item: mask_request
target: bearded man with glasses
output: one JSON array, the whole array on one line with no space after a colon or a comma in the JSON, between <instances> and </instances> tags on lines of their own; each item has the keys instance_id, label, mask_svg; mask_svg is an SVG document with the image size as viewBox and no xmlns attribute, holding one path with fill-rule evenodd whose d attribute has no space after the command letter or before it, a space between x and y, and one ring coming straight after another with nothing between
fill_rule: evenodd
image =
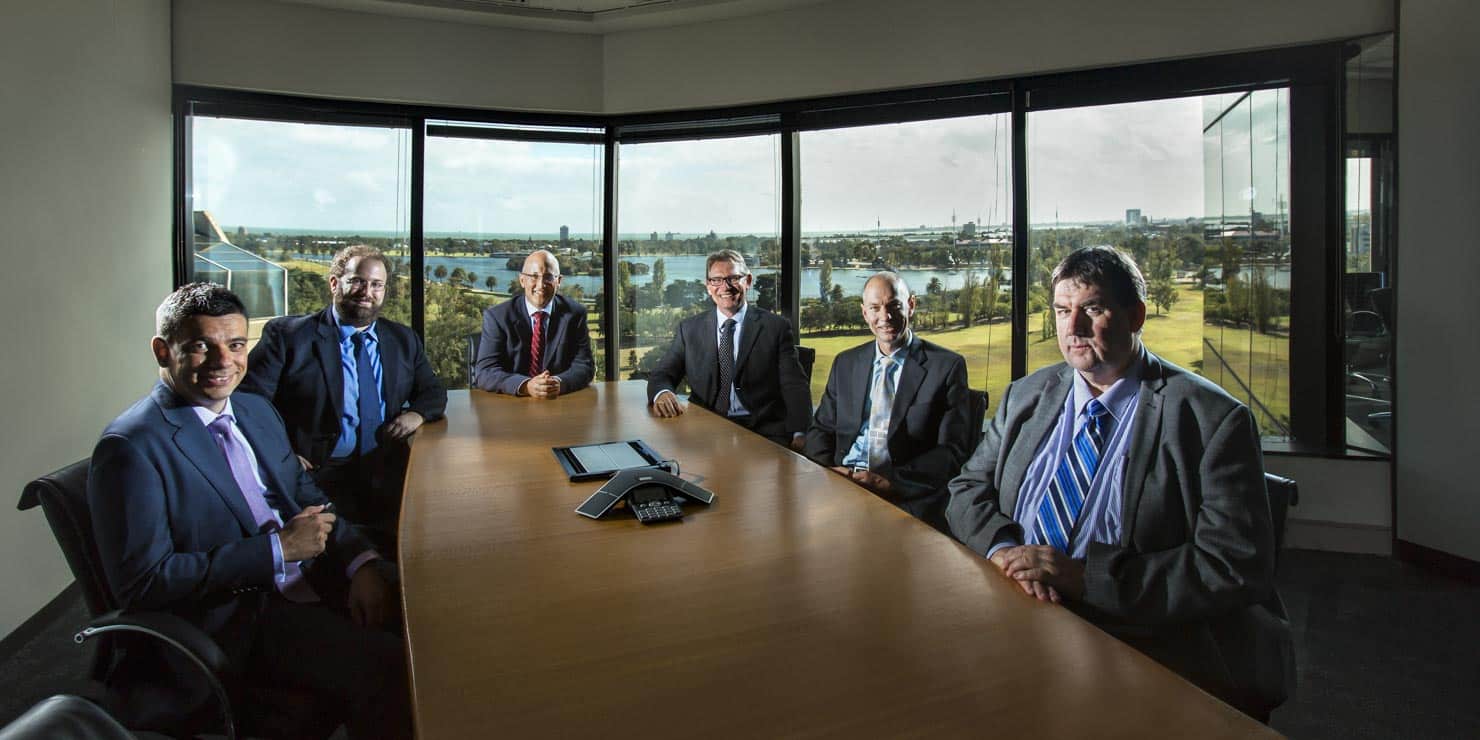
<instances>
[{"instance_id":1,"label":"bearded man with glasses","mask_svg":"<svg viewBox=\"0 0 1480 740\"><path fill-rule=\"evenodd\" d=\"M742 255L732 250L720 250L706 258L706 289L716 308L680 322L672 344L649 376L647 391L653 413L663 418L683 415L685 408L674 389L686 379L692 391L688 400L799 452L803 447L812 409L809 385L800 364L790 323L784 318L747 303L746 297L753 280Z\"/></svg>"}]
</instances>

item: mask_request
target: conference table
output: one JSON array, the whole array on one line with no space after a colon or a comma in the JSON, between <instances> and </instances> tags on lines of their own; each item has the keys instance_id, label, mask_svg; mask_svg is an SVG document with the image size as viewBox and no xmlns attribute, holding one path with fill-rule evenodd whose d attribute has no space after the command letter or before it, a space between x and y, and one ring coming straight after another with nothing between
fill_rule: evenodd
<instances>
[{"instance_id":1,"label":"conference table","mask_svg":"<svg viewBox=\"0 0 1480 740\"><path fill-rule=\"evenodd\" d=\"M417 733L420 738L543 737L763 738L782 737L1237 737L1275 734L1067 611L1027 597L988 561L836 473L694 405L678 418L660 419L648 413L643 382L602 383L548 402L465 390L450 393L446 420L423 426L412 448L402 512L400 561ZM716 494L712 506L688 505L683 520L644 526L624 509L595 521L573 512L602 482L569 482L551 447L636 438L680 462L682 475Z\"/></svg>"}]
</instances>

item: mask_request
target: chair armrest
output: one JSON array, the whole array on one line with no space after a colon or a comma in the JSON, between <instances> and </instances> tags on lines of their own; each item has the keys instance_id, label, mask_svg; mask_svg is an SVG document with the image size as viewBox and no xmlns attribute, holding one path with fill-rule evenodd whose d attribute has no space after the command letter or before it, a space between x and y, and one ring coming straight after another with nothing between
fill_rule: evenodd
<instances>
[{"instance_id":1,"label":"chair armrest","mask_svg":"<svg viewBox=\"0 0 1480 740\"><path fill-rule=\"evenodd\" d=\"M229 740L236 740L236 730L229 697L223 682L230 676L230 667L226 655L210 637L188 621L170 613L145 611L133 612L115 610L100 615L74 635L74 642L81 644L93 637L113 632L122 632L146 635L176 650L198 668L206 679L221 706L226 735Z\"/></svg>"}]
</instances>

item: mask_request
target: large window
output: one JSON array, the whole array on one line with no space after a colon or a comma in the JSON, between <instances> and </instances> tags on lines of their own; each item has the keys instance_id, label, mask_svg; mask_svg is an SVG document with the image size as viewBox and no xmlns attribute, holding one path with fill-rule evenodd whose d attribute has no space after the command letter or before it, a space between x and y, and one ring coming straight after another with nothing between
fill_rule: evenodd
<instances>
[{"instance_id":1,"label":"large window","mask_svg":"<svg viewBox=\"0 0 1480 740\"><path fill-rule=\"evenodd\" d=\"M685 141L624 144L619 147L618 230L618 271L616 282L620 316L619 371L625 377L645 377L669 345L679 320L714 307L704 287L706 255L726 247L741 253L755 278L748 300L764 308L776 311L776 282L780 271L779 224L779 137L775 134Z\"/></svg>"},{"instance_id":2,"label":"large window","mask_svg":"<svg viewBox=\"0 0 1480 740\"><path fill-rule=\"evenodd\" d=\"M1029 370L1061 361L1051 307L1050 270L1073 248L1101 244L1116 246L1133 255L1147 280L1148 314L1142 337L1148 349L1175 364L1202 373L1253 408L1264 436L1289 437L1289 322L1290 286L1288 93L1284 89L1030 112L1028 146L1030 207Z\"/></svg>"},{"instance_id":3,"label":"large window","mask_svg":"<svg viewBox=\"0 0 1480 740\"><path fill-rule=\"evenodd\" d=\"M703 283L705 255L726 247L740 252L756 275L750 301L787 317L816 357L810 384L819 399L836 353L870 338L858 305L865 277L881 268L900 271L919 299L914 325L921 335L965 355L972 387L989 391L994 406L1011 379L1059 360L1047 273L1070 248L1110 244L1134 254L1149 282L1149 317L1143 337L1149 349L1216 382L1252 407L1265 440L1285 449L1385 453L1390 445L1393 156L1390 36L1358 41L997 81L781 102L709 111L607 116L520 113L322 100L178 87L179 143L178 277L217 279L243 294L256 318L318 310L328 301L324 275L330 253L349 243L367 243L386 250L395 265L385 315L421 330L436 370L451 389L467 384L468 347L485 307L510 297L522 258L547 247L561 257L565 295L587 304L601 379L644 378L667 347L680 319L712 308Z\"/></svg>"},{"instance_id":4,"label":"large window","mask_svg":"<svg viewBox=\"0 0 1480 740\"><path fill-rule=\"evenodd\" d=\"M820 400L835 355L872 337L861 314L861 294L866 278L880 270L897 270L918 298L913 328L919 335L961 353L967 360L970 386L989 389L993 404L1011 378L1011 300L1012 280L1011 125L1007 113L949 119L804 132L800 136L801 227L800 324L803 344L816 350L811 396Z\"/></svg>"},{"instance_id":5,"label":"large window","mask_svg":"<svg viewBox=\"0 0 1480 740\"><path fill-rule=\"evenodd\" d=\"M556 254L562 270L559 292L587 307L598 376L602 380L603 363L601 194L603 149L599 144L498 139L494 136L524 136L541 130L439 125L426 142L425 256L423 262L426 346L432 364L449 389L467 387L468 337L480 331L482 310L522 292L517 278L524 260L533 250L544 249Z\"/></svg>"},{"instance_id":6,"label":"large window","mask_svg":"<svg viewBox=\"0 0 1480 740\"><path fill-rule=\"evenodd\" d=\"M385 250L395 264L382 315L409 324L412 313L406 274L408 253L409 130L401 128L350 126L197 116L189 118L191 149L187 198L190 258L185 268L192 279L220 282L241 296L250 314L253 340L271 317L317 311L328 305L328 261L337 250L349 244L368 244Z\"/></svg>"}]
</instances>

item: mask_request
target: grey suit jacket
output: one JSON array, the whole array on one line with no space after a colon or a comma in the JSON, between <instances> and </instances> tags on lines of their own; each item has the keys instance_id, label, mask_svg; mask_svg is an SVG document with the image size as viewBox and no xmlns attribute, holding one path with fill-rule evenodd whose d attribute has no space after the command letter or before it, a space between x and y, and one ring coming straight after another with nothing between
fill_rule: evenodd
<instances>
[{"instance_id":1,"label":"grey suit jacket","mask_svg":"<svg viewBox=\"0 0 1480 740\"><path fill-rule=\"evenodd\" d=\"M1283 701L1294 687L1294 665L1288 621L1274 585L1274 536L1256 428L1248 408L1211 383L1145 352L1140 375L1140 393L1122 489L1122 536L1118 544L1091 544L1085 564L1085 598L1076 611L1221 698L1259 717ZM979 447L951 484L946 515L952 536L983 555L1006 529L1021 541L1022 530L1011 518L1029 463L1055 425L1072 383L1072 369L1061 362L1011 384Z\"/></svg>"},{"instance_id":2,"label":"grey suit jacket","mask_svg":"<svg viewBox=\"0 0 1480 740\"><path fill-rule=\"evenodd\" d=\"M942 529L946 483L958 471L968 452L969 411L966 363L963 356L917 337L902 370L889 418L888 445L891 466L877 472L890 480L894 490L887 498L916 517ZM875 353L874 341L841 352L832 365L826 389L808 430L804 454L827 467L841 465L865 421L865 408L870 392Z\"/></svg>"}]
</instances>

